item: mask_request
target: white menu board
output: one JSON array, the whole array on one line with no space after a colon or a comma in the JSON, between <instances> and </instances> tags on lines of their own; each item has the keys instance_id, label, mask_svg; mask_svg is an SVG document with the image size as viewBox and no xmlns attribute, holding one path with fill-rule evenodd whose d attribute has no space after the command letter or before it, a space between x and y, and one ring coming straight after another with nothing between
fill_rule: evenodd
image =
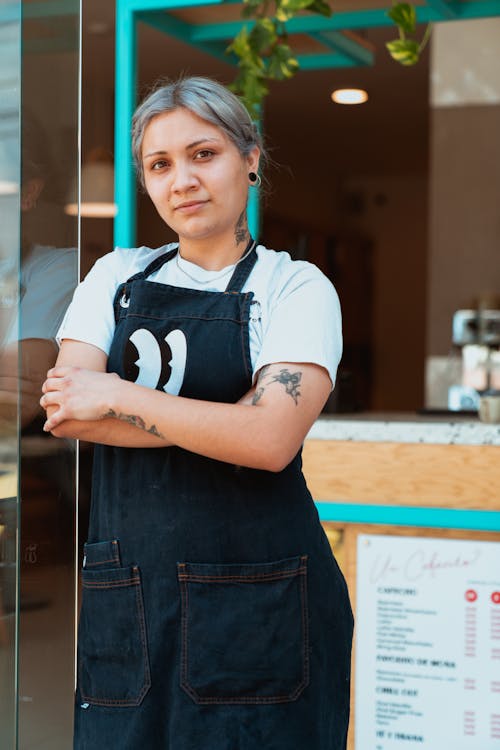
<instances>
[{"instance_id":1,"label":"white menu board","mask_svg":"<svg viewBox=\"0 0 500 750\"><path fill-rule=\"evenodd\" d=\"M355 750L445 750L500 750L500 543L427 538L360 535L358 539L357 577Z\"/></svg>"}]
</instances>

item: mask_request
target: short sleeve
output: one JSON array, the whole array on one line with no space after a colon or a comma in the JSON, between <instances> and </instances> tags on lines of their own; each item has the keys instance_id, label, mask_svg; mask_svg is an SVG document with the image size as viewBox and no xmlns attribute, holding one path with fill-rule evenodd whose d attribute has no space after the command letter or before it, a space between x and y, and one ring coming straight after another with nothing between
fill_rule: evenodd
<instances>
[{"instance_id":1,"label":"short sleeve","mask_svg":"<svg viewBox=\"0 0 500 750\"><path fill-rule=\"evenodd\" d=\"M275 302L270 309L267 324L264 322L262 346L254 368L255 374L263 366L278 362L300 362L318 364L326 369L334 387L338 365L342 354L342 336L341 311L338 296L331 282L314 265L307 263L300 263L299 269L291 275L280 290Z\"/></svg>"},{"instance_id":2,"label":"short sleeve","mask_svg":"<svg viewBox=\"0 0 500 750\"><path fill-rule=\"evenodd\" d=\"M77 252L75 248L62 249L54 248L40 248L23 281L23 291L20 312L20 339L26 339L33 338L54 339L62 320L64 311L69 303L77 274ZM42 279L50 279L50 282L41 283ZM49 294L46 293L49 285Z\"/></svg>"},{"instance_id":3,"label":"short sleeve","mask_svg":"<svg viewBox=\"0 0 500 750\"><path fill-rule=\"evenodd\" d=\"M117 277L116 253L110 253L97 260L85 279L77 287L57 334L57 341L59 345L63 339L73 339L86 343L92 344L108 354L114 334L115 324L113 306L113 302L116 290L120 283Z\"/></svg>"}]
</instances>

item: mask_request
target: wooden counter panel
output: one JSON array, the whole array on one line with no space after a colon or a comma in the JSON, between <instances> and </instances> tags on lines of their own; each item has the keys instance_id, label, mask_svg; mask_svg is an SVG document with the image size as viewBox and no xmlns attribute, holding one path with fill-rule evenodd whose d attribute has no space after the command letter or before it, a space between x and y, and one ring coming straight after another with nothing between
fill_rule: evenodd
<instances>
[{"instance_id":1,"label":"wooden counter panel","mask_svg":"<svg viewBox=\"0 0 500 750\"><path fill-rule=\"evenodd\" d=\"M438 445L315 440L305 440L303 453L304 471L309 488L315 500L409 506L448 507L466 509L500 510L500 449L495 446Z\"/></svg>"}]
</instances>

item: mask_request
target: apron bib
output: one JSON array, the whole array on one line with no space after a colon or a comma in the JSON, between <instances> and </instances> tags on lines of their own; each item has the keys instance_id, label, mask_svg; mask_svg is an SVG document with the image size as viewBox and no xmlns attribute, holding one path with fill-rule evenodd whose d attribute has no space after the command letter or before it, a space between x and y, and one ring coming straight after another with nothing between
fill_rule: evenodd
<instances>
[{"instance_id":1,"label":"apron bib","mask_svg":"<svg viewBox=\"0 0 500 750\"><path fill-rule=\"evenodd\" d=\"M74 750L345 750L349 709L350 655L353 623L345 581L335 561L302 474L300 454L280 473L244 468L200 456L180 448L131 449L96 445L91 515L82 573L82 607L79 626ZM178 396L234 404L250 389L252 380L248 327L253 292L240 292L257 260L255 249L237 265L225 292L199 291L148 281L148 277L176 255L177 249L163 255L119 287L114 300L116 327L108 361L108 370L134 382Z\"/></svg>"}]
</instances>

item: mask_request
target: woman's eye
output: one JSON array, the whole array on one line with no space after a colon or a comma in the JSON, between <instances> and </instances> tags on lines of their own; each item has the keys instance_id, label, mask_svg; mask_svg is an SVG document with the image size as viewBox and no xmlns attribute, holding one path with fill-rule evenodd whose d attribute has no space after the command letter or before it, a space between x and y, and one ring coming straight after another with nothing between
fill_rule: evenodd
<instances>
[{"instance_id":1,"label":"woman's eye","mask_svg":"<svg viewBox=\"0 0 500 750\"><path fill-rule=\"evenodd\" d=\"M196 153L196 159L203 159L208 158L214 155L214 152L210 150L206 149L205 149Z\"/></svg>"},{"instance_id":2,"label":"woman's eye","mask_svg":"<svg viewBox=\"0 0 500 750\"><path fill-rule=\"evenodd\" d=\"M155 162L151 165L151 169L155 171L156 171L163 168L169 164L164 160L160 160L156 162Z\"/></svg>"}]
</instances>

